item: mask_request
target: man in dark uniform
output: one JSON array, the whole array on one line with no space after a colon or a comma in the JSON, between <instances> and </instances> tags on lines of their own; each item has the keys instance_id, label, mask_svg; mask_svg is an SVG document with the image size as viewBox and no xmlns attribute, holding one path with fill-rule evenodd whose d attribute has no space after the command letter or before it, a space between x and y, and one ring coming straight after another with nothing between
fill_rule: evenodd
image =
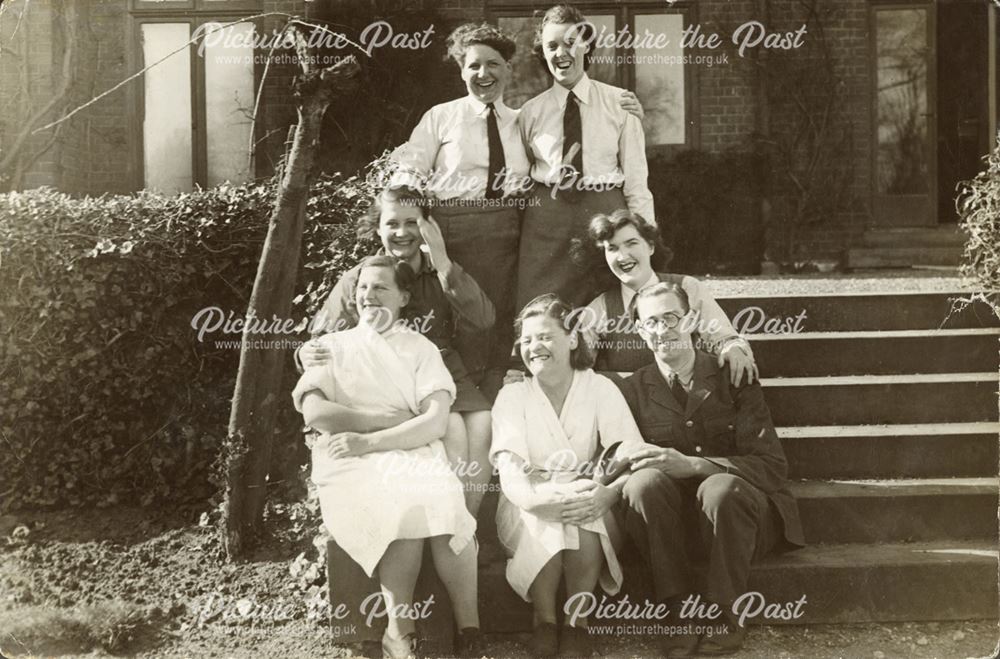
<instances>
[{"instance_id":1,"label":"man in dark uniform","mask_svg":"<svg viewBox=\"0 0 1000 659\"><path fill-rule=\"evenodd\" d=\"M751 561L773 550L803 545L803 537L796 503L786 487L787 464L759 383L731 385L727 366L719 369L716 358L695 349L691 338L693 323L685 291L678 285L663 282L644 289L637 296L635 318L640 334L655 355L655 362L636 371L620 385L646 442L655 445L631 455L633 473L626 482L617 512L624 529L649 568L657 601L668 603L675 617L681 600L695 592L690 556L695 552L708 555L705 597L725 612L729 632L712 636L678 635L664 639L666 656L728 654L741 648L747 630L735 624L731 616L732 602L746 591Z\"/></svg>"}]
</instances>

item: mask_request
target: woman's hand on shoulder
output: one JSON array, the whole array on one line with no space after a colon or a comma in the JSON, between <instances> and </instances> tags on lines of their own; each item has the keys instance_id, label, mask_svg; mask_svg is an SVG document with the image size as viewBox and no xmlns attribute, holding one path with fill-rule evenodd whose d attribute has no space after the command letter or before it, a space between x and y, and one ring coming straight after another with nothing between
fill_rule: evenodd
<instances>
[{"instance_id":1,"label":"woman's hand on shoulder","mask_svg":"<svg viewBox=\"0 0 1000 659\"><path fill-rule=\"evenodd\" d=\"M504 386L524 381L526 377L523 371L512 369L508 369L503 379L503 384Z\"/></svg>"},{"instance_id":2,"label":"woman's hand on shoulder","mask_svg":"<svg viewBox=\"0 0 1000 659\"><path fill-rule=\"evenodd\" d=\"M332 353L317 337L304 343L299 350L299 355L303 368L306 369L325 366L332 361Z\"/></svg>"},{"instance_id":3,"label":"woman's hand on shoulder","mask_svg":"<svg viewBox=\"0 0 1000 659\"><path fill-rule=\"evenodd\" d=\"M644 117L644 110L637 96L631 90L623 90L618 102L623 110L635 116L641 121Z\"/></svg>"}]
</instances>

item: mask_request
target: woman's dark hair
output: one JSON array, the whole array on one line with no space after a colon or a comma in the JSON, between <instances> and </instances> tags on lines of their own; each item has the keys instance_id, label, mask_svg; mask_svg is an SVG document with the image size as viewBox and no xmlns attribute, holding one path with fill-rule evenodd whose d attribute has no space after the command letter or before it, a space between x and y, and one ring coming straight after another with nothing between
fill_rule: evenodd
<instances>
[{"instance_id":1,"label":"woman's dark hair","mask_svg":"<svg viewBox=\"0 0 1000 659\"><path fill-rule=\"evenodd\" d=\"M519 312L514 324L515 336L520 337L523 322L530 317L544 316L557 320L568 335L578 331L570 326L573 308L554 294L544 294L533 299ZM584 370L592 367L595 362L595 356L583 336L577 333L577 347L572 350L570 356L570 366L576 370Z\"/></svg>"},{"instance_id":2,"label":"woman's dark hair","mask_svg":"<svg viewBox=\"0 0 1000 659\"><path fill-rule=\"evenodd\" d=\"M601 285L601 290L613 286L617 280L607 267L604 257L602 243L612 238L618 231L627 226L633 226L642 238L652 246L651 266L655 272L664 270L672 258L673 252L663 244L658 228L636 213L624 208L608 214L598 214L593 216L588 225L586 238L573 238L569 255L577 267L592 273L601 273L597 278Z\"/></svg>"},{"instance_id":3,"label":"woman's dark hair","mask_svg":"<svg viewBox=\"0 0 1000 659\"><path fill-rule=\"evenodd\" d=\"M505 32L495 26L485 23L480 24L468 23L458 27L450 33L447 39L447 56L454 60L461 69L464 65L465 54L469 47L479 44L487 46L497 51L505 61L510 62L516 51L516 42Z\"/></svg>"},{"instance_id":4,"label":"woman's dark hair","mask_svg":"<svg viewBox=\"0 0 1000 659\"><path fill-rule=\"evenodd\" d=\"M358 272L366 268L379 267L389 268L393 271L394 281L398 288L402 291L407 292L411 291L416 279L416 275L410 265L404 261L398 260L390 255L372 255L364 258L360 263Z\"/></svg>"},{"instance_id":5,"label":"woman's dark hair","mask_svg":"<svg viewBox=\"0 0 1000 659\"><path fill-rule=\"evenodd\" d=\"M417 189L406 185L390 185L377 194L363 216L359 219L357 227L357 235L361 241L372 240L377 234L383 205L385 201L397 202L406 205L412 205L420 207L423 217L426 218L428 214L428 201Z\"/></svg>"},{"instance_id":6,"label":"woman's dark hair","mask_svg":"<svg viewBox=\"0 0 1000 659\"><path fill-rule=\"evenodd\" d=\"M551 76L544 54L544 50L542 42L542 32L547 24L567 24L579 26L576 43L576 47L589 46L585 52L583 66L585 71L589 70L594 50L592 46L596 35L596 29L593 23L588 22L581 11L572 5L560 4L549 8L543 16L536 30L533 45L533 53L540 61L545 71Z\"/></svg>"}]
</instances>

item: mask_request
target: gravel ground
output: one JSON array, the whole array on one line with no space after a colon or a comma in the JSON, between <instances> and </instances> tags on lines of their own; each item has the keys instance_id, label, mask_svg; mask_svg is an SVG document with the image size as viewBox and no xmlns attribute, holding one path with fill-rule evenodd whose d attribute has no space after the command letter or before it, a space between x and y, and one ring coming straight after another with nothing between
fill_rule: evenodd
<instances>
[{"instance_id":1,"label":"gravel ground","mask_svg":"<svg viewBox=\"0 0 1000 659\"><path fill-rule=\"evenodd\" d=\"M148 509L121 507L109 509L42 512L0 517L0 656L159 657L348 657L352 652L335 644L323 622L310 618L307 597L316 584L290 575L290 567L311 547L302 517L288 514L269 518L269 536L247 562L235 566L221 563L215 529L198 523L202 511L197 508L154 512ZM914 658L995 656L998 634L997 621L752 627L745 650L736 657L819 657ZM647 638L606 637L594 645L603 657L658 657L656 643ZM527 657L526 635L489 635L486 648L489 657ZM210 597L225 603L231 614L243 600L278 615L246 616L205 613L215 609L205 605ZM134 613L127 633L112 646L108 641L108 612ZM54 620L73 616L86 620L87 634Z\"/></svg>"}]
</instances>

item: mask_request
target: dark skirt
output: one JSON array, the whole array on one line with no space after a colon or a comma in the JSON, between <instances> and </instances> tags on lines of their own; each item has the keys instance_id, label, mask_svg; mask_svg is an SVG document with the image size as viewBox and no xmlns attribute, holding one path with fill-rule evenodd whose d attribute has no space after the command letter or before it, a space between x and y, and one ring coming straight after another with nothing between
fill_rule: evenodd
<instances>
[{"instance_id":1,"label":"dark skirt","mask_svg":"<svg viewBox=\"0 0 1000 659\"><path fill-rule=\"evenodd\" d=\"M520 208L509 203L501 205L487 205L481 199L464 205L442 205L432 207L431 214L440 226L449 257L463 268L477 283L495 307L496 321L492 329L478 332L462 332L454 342L474 380L479 381L487 368L505 366L513 343L513 324L521 214Z\"/></svg>"},{"instance_id":2,"label":"dark skirt","mask_svg":"<svg viewBox=\"0 0 1000 659\"><path fill-rule=\"evenodd\" d=\"M476 385L465 366L459 353L454 348L442 348L440 353L445 365L456 385L456 398L451 408L451 412L467 412L487 410L491 410L491 405Z\"/></svg>"},{"instance_id":3,"label":"dark skirt","mask_svg":"<svg viewBox=\"0 0 1000 659\"><path fill-rule=\"evenodd\" d=\"M608 213L628 207L621 189L602 191L576 191L570 200L564 195L552 196L552 188L536 183L531 199L524 212L519 253L517 297L515 314L536 296L548 293L556 293L565 301L575 306L580 306L590 301L597 293L593 278L574 264L569 257L573 238L585 236L590 219L597 213Z\"/></svg>"}]
</instances>

